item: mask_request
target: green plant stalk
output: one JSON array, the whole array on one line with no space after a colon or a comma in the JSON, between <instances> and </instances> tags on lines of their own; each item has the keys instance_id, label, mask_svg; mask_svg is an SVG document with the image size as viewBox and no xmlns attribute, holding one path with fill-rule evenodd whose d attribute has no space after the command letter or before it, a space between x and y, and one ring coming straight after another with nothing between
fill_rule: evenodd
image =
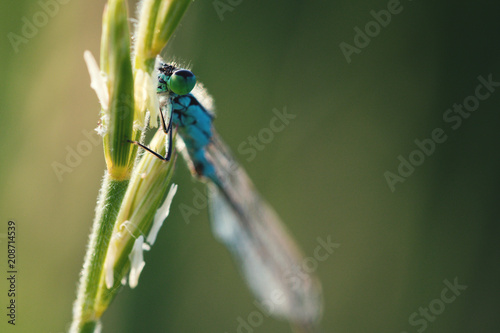
<instances>
[{"instance_id":1,"label":"green plant stalk","mask_svg":"<svg viewBox=\"0 0 500 333\"><path fill-rule=\"evenodd\" d=\"M130 35L128 23L128 12L127 3L123 0L109 0L103 15L103 28L101 40L101 69L107 76L107 83L109 95L109 110L102 110L102 114L108 115L102 118L103 125L107 129L103 137L103 144L108 171L113 178L117 180L129 179L135 155L131 155L132 146L125 141L132 138L133 132L134 110L134 80L130 57Z\"/></svg>"},{"instance_id":2,"label":"green plant stalk","mask_svg":"<svg viewBox=\"0 0 500 333\"><path fill-rule=\"evenodd\" d=\"M73 320L69 333L95 333L100 331L100 318L115 295L121 284L119 277L125 276L130 267L128 256L134 243L133 241L126 242L115 264L115 277L112 288L108 289L105 283L105 264L112 236L120 209L125 211L131 207L121 207L130 182L130 177L140 183L142 180L135 175L139 170L132 170L137 150L137 146L126 143L127 139L137 140L143 136L143 129L133 129L133 120L145 115L145 109L139 110L134 100L134 77L139 69L151 75L157 55L161 52L187 8L190 0L144 0L138 26L136 52L133 63L134 72L131 65L129 32L128 27L128 12L125 0L108 0L103 19L103 31L101 43L101 71L107 75L107 88L109 95L109 111L106 107L101 111L104 133L104 151L108 170L104 177L97 204L96 213L80 279L77 296L73 310ZM165 198L173 171L173 163L166 164L156 160L151 163L163 163L157 175L162 181L156 182L152 188L147 187L139 194L149 205L141 205L133 216L143 214L143 218L136 218L146 222L139 231L150 229L154 214ZM154 141L164 147L164 133L157 135ZM144 156L145 161L151 160L152 156Z\"/></svg>"},{"instance_id":3,"label":"green plant stalk","mask_svg":"<svg viewBox=\"0 0 500 333\"><path fill-rule=\"evenodd\" d=\"M139 22L136 28L135 34L136 40L132 62L134 71L134 78L140 70L148 75L152 75L157 57L165 47L192 0L143 0L139 10ZM146 113L146 109L135 104L135 118L143 119ZM143 130L134 130L132 140L143 142L144 136ZM157 126L156 119L156 113L150 108L153 123ZM132 156L135 156L138 146L132 146Z\"/></svg>"},{"instance_id":4,"label":"green plant stalk","mask_svg":"<svg viewBox=\"0 0 500 333\"><path fill-rule=\"evenodd\" d=\"M140 235L147 235L151 228L156 212L165 200L173 174L175 166L176 152L174 149L171 162L165 162L160 160L151 154L145 153L140 160L134 171L115 223L114 234L119 232L121 224L126 221L132 222L134 227L124 234L118 243L119 245L117 250L118 256L113 267L114 275L114 282L112 287L108 289L105 282L105 276L104 271L101 276L97 298L98 311L104 312L116 295L117 290L122 286L122 280L126 275L130 268L130 263L128 255L131 251L135 241ZM165 134L159 129L151 142L151 147L161 154L165 154Z\"/></svg>"},{"instance_id":5,"label":"green plant stalk","mask_svg":"<svg viewBox=\"0 0 500 333\"><path fill-rule=\"evenodd\" d=\"M70 331L72 333L85 333L94 331L99 322L100 313L96 313L95 301L107 251L109 241L119 209L130 180L124 180L118 181L112 179L108 172L106 172L98 200L95 218L85 259L84 266L80 280L78 293L73 312L74 313L73 322Z\"/></svg>"},{"instance_id":6,"label":"green plant stalk","mask_svg":"<svg viewBox=\"0 0 500 333\"><path fill-rule=\"evenodd\" d=\"M172 35L179 23L191 2L191 0L165 0L161 2L156 19L155 34L154 33L151 47L153 54L159 54L163 49Z\"/></svg>"},{"instance_id":7,"label":"green plant stalk","mask_svg":"<svg viewBox=\"0 0 500 333\"><path fill-rule=\"evenodd\" d=\"M175 150L171 161L167 163L158 159L151 154L143 155L140 162L135 168L130 181L118 181L111 179L110 175L106 173L98 200L94 225L88 247L80 283L80 287L74 309L74 318L70 333L94 333L99 325L100 318L116 295L122 285L121 281L130 269L129 254L137 237L143 233L148 233L157 209L163 202L167 193L174 169L176 155ZM112 287L108 289L105 282L105 262L113 234L125 220L133 221L140 228L133 230L134 235L127 234L120 250L113 269L115 277ZM165 155L165 136L162 130L158 130L151 143L151 147L160 153ZM142 178L145 172L149 172L146 179Z\"/></svg>"},{"instance_id":8,"label":"green plant stalk","mask_svg":"<svg viewBox=\"0 0 500 333\"><path fill-rule=\"evenodd\" d=\"M100 113L108 116L102 119L103 125L106 129L103 138L104 151L107 164L107 168L101 188L96 209L96 213L78 288L77 298L74 305L71 333L92 332L98 328L101 314L96 311L96 298L101 273L104 265L109 243L118 212L129 183L131 168L134 159L130 154L130 146L126 141L132 134L134 107L133 77L130 58L130 36L128 26L128 11L126 2L122 0L110 0L105 8L103 18L103 30L101 38L101 69L107 77L107 89L109 96L109 105L103 107Z\"/></svg>"},{"instance_id":9,"label":"green plant stalk","mask_svg":"<svg viewBox=\"0 0 500 333\"><path fill-rule=\"evenodd\" d=\"M146 0L141 4L141 9L139 23L136 34L137 36L136 52L134 58L134 69L139 70L140 69L148 73L153 72L155 60L157 54L153 54L151 51L151 47L153 40L153 36L155 32L155 26L159 7L162 1L160 0Z\"/></svg>"}]
</instances>

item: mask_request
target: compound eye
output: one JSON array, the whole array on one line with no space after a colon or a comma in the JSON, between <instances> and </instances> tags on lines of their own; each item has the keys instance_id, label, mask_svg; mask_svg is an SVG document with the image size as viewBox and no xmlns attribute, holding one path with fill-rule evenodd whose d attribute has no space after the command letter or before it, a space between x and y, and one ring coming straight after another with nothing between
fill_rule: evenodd
<instances>
[{"instance_id":1,"label":"compound eye","mask_svg":"<svg viewBox=\"0 0 500 333\"><path fill-rule=\"evenodd\" d=\"M188 70L182 69L183 70L178 70L173 73L168 81L169 89L176 94L181 95L185 95L189 93L194 87L196 83L196 78L192 72Z\"/></svg>"}]
</instances>

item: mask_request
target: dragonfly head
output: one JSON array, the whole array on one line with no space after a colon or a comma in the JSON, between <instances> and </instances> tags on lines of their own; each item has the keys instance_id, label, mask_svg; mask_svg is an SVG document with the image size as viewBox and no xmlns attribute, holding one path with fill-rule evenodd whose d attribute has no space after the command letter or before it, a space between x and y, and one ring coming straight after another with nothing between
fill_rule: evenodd
<instances>
[{"instance_id":1,"label":"dragonfly head","mask_svg":"<svg viewBox=\"0 0 500 333\"><path fill-rule=\"evenodd\" d=\"M179 69L171 65L163 63L159 69L158 82L159 80L157 91L158 93L165 92L172 92L178 95L185 95L192 91L192 90L196 84L196 78L194 74L190 71L185 69Z\"/></svg>"}]
</instances>

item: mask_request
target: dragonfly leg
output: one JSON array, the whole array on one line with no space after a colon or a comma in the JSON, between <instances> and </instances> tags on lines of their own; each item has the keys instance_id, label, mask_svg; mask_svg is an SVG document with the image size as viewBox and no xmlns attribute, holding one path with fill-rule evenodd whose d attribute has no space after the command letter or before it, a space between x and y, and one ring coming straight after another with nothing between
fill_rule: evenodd
<instances>
[{"instance_id":1,"label":"dragonfly leg","mask_svg":"<svg viewBox=\"0 0 500 333\"><path fill-rule=\"evenodd\" d=\"M164 157L158 153L154 151L148 147L144 145L139 142L130 140L127 140L128 142L139 146L145 150L156 156L158 158L164 161L169 161L170 159L170 157L168 153L167 152L167 156Z\"/></svg>"},{"instance_id":2,"label":"dragonfly leg","mask_svg":"<svg viewBox=\"0 0 500 333\"><path fill-rule=\"evenodd\" d=\"M165 120L165 118L161 109L160 108L160 113L162 129L165 134L168 135L168 141L169 139L168 146L166 156L163 156L146 146L139 142L130 140L126 140L130 143L140 146L140 147L156 156L158 158L164 161L169 161L171 157L172 153L172 118L171 116L168 123L168 125L166 125Z\"/></svg>"},{"instance_id":3,"label":"dragonfly leg","mask_svg":"<svg viewBox=\"0 0 500 333\"><path fill-rule=\"evenodd\" d=\"M160 108L160 114L163 132L169 135L169 139L167 153L165 157L165 161L169 161L172 153L172 117L170 117L168 124L167 126L165 123L165 119L162 111Z\"/></svg>"},{"instance_id":4,"label":"dragonfly leg","mask_svg":"<svg viewBox=\"0 0 500 333\"><path fill-rule=\"evenodd\" d=\"M172 117L170 117L169 121L168 126L166 125L164 116L162 111L161 108L159 113L160 113L162 128L164 133L167 134L171 128L172 126Z\"/></svg>"}]
</instances>

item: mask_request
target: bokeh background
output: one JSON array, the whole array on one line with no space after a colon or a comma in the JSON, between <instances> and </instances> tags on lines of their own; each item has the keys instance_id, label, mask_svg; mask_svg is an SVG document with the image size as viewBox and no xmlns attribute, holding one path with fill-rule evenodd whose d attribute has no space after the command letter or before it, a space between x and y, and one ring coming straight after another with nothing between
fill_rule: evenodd
<instances>
[{"instance_id":1,"label":"bokeh background","mask_svg":"<svg viewBox=\"0 0 500 333\"><path fill-rule=\"evenodd\" d=\"M386 9L389 1L259 1L242 1L219 17L212 1L194 1L164 55L193 65L192 69L213 95L218 109L217 128L243 164L264 196L273 204L307 255L312 255L320 237L329 237L341 246L316 268L326 295L323 332L499 332L499 249L500 91L493 92L455 131L442 118L446 110L474 93L480 75L500 82L500 4L494 1L431 2L402 0L402 10L348 63L338 44L344 42L353 45L354 29L374 20L369 11ZM6 326L6 247L3 238L0 256L1 332L66 332L71 318L71 308L104 167L102 145L98 142L60 181L53 170L53 162L64 163L69 149L77 149L96 126L99 106L83 60L83 51L88 49L98 56L103 1L69 1L16 52L7 38L10 32L21 35L24 16L30 20L42 9L36 0L1 1L0 96L0 233L5 233L8 219L16 220L18 228L18 313L16 327ZM124 288L103 318L104 332L237 332L238 320L258 310L225 249L213 239L205 209L186 225L177 206L192 203L195 188L202 190L203 186L192 181L181 159L174 180L180 185L171 213L152 251L146 254L146 264L137 289ZM397 173L399 154L406 158L417 148L413 140L430 138L433 129L442 127L448 138L392 193L384 176L385 171ZM237 152L238 145L268 126L274 110L285 108L297 117L249 162ZM438 307L445 280L455 280L468 288L442 310ZM289 332L288 324L266 317L252 332ZM441 313L416 325L408 322L413 313L432 305Z\"/></svg>"}]
</instances>

